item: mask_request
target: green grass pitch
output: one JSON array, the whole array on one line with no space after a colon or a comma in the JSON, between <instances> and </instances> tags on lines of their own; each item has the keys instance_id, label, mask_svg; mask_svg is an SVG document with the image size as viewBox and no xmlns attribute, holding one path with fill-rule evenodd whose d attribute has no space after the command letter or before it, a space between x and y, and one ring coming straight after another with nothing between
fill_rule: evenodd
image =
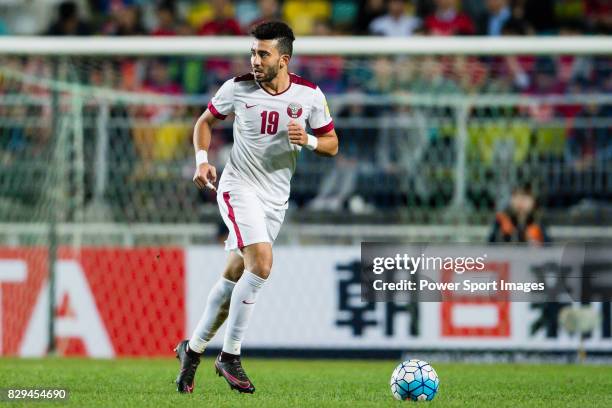
<instances>
[{"instance_id":1,"label":"green grass pitch","mask_svg":"<svg viewBox=\"0 0 612 408\"><path fill-rule=\"evenodd\" d=\"M255 395L242 395L230 390L225 380L214 375L213 361L210 357L201 362L197 375L195 392L189 396L176 394L173 382L178 365L175 359L123 359L107 361L82 359L0 359L0 388L15 387L67 387L70 391L69 402L0 403L8 408L21 406L128 407L263 407L395 407L413 403L393 400L388 382L397 361L297 360L272 360L244 358L244 366L257 388ZM542 365L438 364L431 362L441 378L440 389L434 401L418 403L433 407L602 407L612 407L612 366Z\"/></svg>"}]
</instances>

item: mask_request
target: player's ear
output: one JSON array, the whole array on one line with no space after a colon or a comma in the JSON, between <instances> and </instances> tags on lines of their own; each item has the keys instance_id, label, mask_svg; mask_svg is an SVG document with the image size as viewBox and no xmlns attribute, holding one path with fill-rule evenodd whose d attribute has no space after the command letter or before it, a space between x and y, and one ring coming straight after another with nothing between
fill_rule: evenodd
<instances>
[{"instance_id":1,"label":"player's ear","mask_svg":"<svg viewBox=\"0 0 612 408\"><path fill-rule=\"evenodd\" d=\"M281 63L281 67L285 66L286 67L287 67L290 59L290 56L286 54L282 54L280 58Z\"/></svg>"}]
</instances>

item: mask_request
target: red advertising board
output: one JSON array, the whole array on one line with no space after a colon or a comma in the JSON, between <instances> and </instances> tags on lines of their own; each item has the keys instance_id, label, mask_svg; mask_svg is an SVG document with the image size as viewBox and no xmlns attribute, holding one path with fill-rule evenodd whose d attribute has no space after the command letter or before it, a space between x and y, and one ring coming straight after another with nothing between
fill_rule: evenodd
<instances>
[{"instance_id":1,"label":"red advertising board","mask_svg":"<svg viewBox=\"0 0 612 408\"><path fill-rule=\"evenodd\" d=\"M176 340L184 337L185 317L185 279L184 250L179 248L83 248L77 252L67 248L60 248L56 271L56 301L55 316L57 352L62 355L91 355L100 357L170 355ZM46 250L39 248L0 248L0 270L6 271L0 275L2 355L40 355L47 343L48 311L48 259Z\"/></svg>"}]
</instances>

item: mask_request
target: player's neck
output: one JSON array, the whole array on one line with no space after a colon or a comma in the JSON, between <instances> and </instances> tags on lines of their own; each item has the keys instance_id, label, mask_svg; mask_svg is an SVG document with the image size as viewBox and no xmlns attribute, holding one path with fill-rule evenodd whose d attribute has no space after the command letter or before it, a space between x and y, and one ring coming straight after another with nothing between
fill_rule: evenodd
<instances>
[{"instance_id":1,"label":"player's neck","mask_svg":"<svg viewBox=\"0 0 612 408\"><path fill-rule=\"evenodd\" d=\"M267 91L272 94L279 94L287 90L290 85L290 76L286 71L278 72L278 75L271 81L263 83L260 83L260 86L264 88Z\"/></svg>"}]
</instances>

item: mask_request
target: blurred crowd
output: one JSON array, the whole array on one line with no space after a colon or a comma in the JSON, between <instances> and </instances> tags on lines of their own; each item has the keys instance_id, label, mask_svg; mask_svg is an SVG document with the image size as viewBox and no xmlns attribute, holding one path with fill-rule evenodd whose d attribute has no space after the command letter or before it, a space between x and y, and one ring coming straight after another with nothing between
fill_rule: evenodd
<instances>
[{"instance_id":1,"label":"blurred crowd","mask_svg":"<svg viewBox=\"0 0 612 408\"><path fill-rule=\"evenodd\" d=\"M47 0L28 1L4 0L0 5L0 32L5 34L90 35L148 35L161 36L184 35L246 35L253 24L267 19L283 19L292 26L297 35L362 35L373 34L393 36L428 35L500 35L505 30L519 31L523 34L561 34L568 29L585 33L609 34L612 28L612 6L608 0L286 0L158 0L73 0L69 1Z\"/></svg>"},{"instance_id":2,"label":"blurred crowd","mask_svg":"<svg viewBox=\"0 0 612 408\"><path fill-rule=\"evenodd\" d=\"M304 157L294 183L293 197L297 204L313 210L371 212L375 208L434 208L447 206L453 198L457 124L457 113L447 97L467 95L518 95L527 96L612 95L612 58L606 56L409 57L323 57L294 55L290 69L319 85L329 98L341 142L341 152L331 169L310 156ZM376 35L391 36L434 35L572 35L609 34L612 27L612 2L605 0L363 0L272 0L150 1L124 0L42 1L5 1L0 4L0 32L5 34L178 36L183 35L246 35L253 24L270 19L283 19L293 27L297 35ZM160 207L175 213L167 219L184 215L191 202L189 186L175 183L179 179L188 179L193 163L189 137L192 125L210 95L228 78L250 71L246 49L244 57L72 58L63 62L54 74L47 58L2 58L2 69L29 74L33 77L54 77L71 82L141 94L199 97L198 102L174 106L117 103L107 111L109 182L106 193L126 211L141 206L160 216ZM612 158L612 104L594 99L587 102L566 100L528 105L512 103L475 107L467 115L467 199L477 207L494 210L509 200L512 185L524 180L556 186L544 196L544 206L568 206L585 197L612 200L612 171L604 165ZM48 144L53 124L49 105L8 103L0 107L0 167L7 168L38 157ZM6 96L50 97L49 88L2 79L0 92L7 102ZM221 168L231 142L231 128L217 129L210 155ZM377 103L375 99L425 94L438 99L435 105ZM95 194L95 143L86 143L88 199ZM98 132L101 107L93 102L84 107L86 134ZM138 214L122 214L118 219L141 220Z\"/></svg>"}]
</instances>

